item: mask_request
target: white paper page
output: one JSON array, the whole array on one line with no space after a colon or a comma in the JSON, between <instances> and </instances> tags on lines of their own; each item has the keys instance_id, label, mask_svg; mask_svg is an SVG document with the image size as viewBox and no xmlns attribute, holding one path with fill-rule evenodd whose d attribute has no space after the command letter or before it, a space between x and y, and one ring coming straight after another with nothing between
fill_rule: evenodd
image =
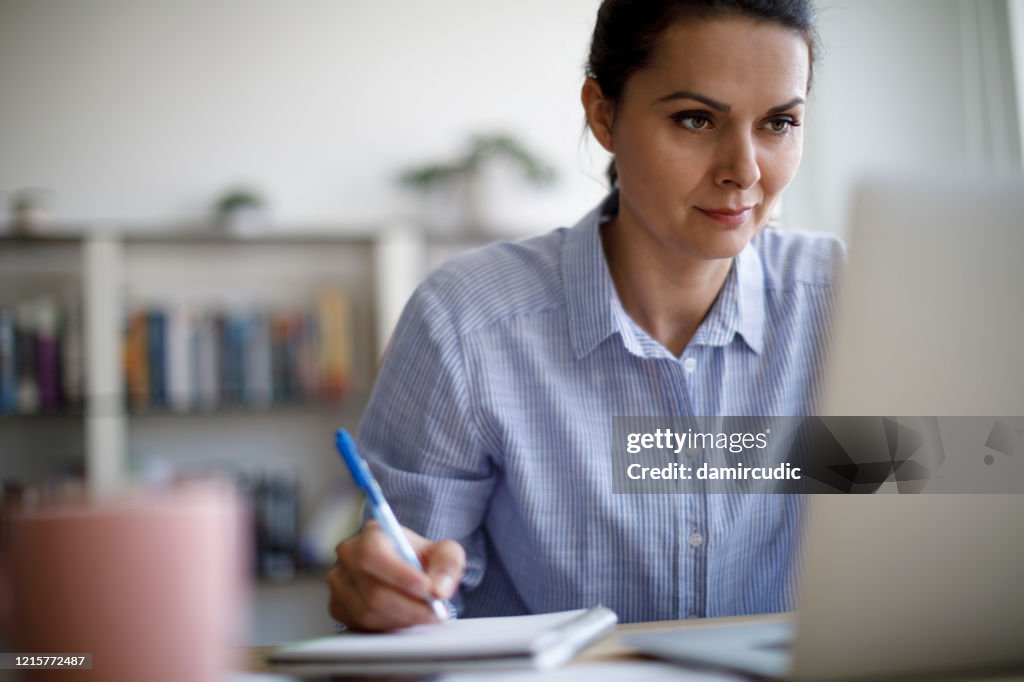
<instances>
[{"instance_id":1,"label":"white paper page","mask_svg":"<svg viewBox=\"0 0 1024 682\"><path fill-rule=\"evenodd\" d=\"M515 617L479 618L450 621L438 624L420 625L384 634L350 633L298 643L278 650L273 657L279 660L299 660L318 658L344 660L348 658L372 659L386 656L392 659L407 657L421 658L427 656L433 658L471 654L475 656L527 654L532 651L531 645L546 631L572 621L585 613L586 609L572 611Z\"/></svg>"}]
</instances>

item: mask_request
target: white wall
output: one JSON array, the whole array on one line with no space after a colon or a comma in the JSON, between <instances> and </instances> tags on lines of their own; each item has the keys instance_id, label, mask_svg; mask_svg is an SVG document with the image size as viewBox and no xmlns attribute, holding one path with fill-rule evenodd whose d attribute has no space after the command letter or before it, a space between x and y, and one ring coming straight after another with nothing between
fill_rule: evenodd
<instances>
[{"instance_id":1,"label":"white wall","mask_svg":"<svg viewBox=\"0 0 1024 682\"><path fill-rule=\"evenodd\" d=\"M391 0L167 0L0 0L0 192L35 185L52 188L54 217L67 221L167 222L201 217L215 196L228 184L246 179L270 191L278 220L288 226L309 223L373 224L413 211L416 203L393 182L399 169L453 152L469 130L509 129L554 162L563 176L559 188L513 203L513 221L532 231L572 222L603 195L602 172L607 157L593 141L581 142L582 116L577 96L597 0L435 1ZM805 163L786 200L787 224L842 233L850 184L868 169L923 169L1020 159L1020 133L996 130L1004 120L1018 121L1009 64L997 64L1008 41L1005 0L819 0L823 52L809 113Z\"/></svg>"},{"instance_id":2,"label":"white wall","mask_svg":"<svg viewBox=\"0 0 1024 682\"><path fill-rule=\"evenodd\" d=\"M1013 92L1008 70L1009 53L996 50L988 61L982 60L980 39L1006 48L1009 36L1004 25L976 27L976 14L991 17L1006 8L1003 0L819 0L820 33L825 46L808 109L804 164L787 197L787 221L790 225L845 234L847 201L853 184L867 172L897 170L918 173L950 168L959 169L977 168L1014 159L1019 168L1020 149L1015 105L998 97ZM982 89L985 77L1002 88L1002 92Z\"/></svg>"},{"instance_id":3,"label":"white wall","mask_svg":"<svg viewBox=\"0 0 1024 682\"><path fill-rule=\"evenodd\" d=\"M377 0L186 0L182 2L142 0L0 0L0 192L31 185L52 188L52 210L57 220L155 222L199 217L228 183L250 181L271 192L276 215L283 223L375 222L410 208L409 197L393 180L403 167L452 154L471 130L509 129L558 166L563 182L552 192L536 195L519 217L546 229L572 220L604 193L598 178L606 159L595 144L581 147L582 116L577 95L598 0L519 0L512 2Z\"/></svg>"},{"instance_id":4,"label":"white wall","mask_svg":"<svg viewBox=\"0 0 1024 682\"><path fill-rule=\"evenodd\" d=\"M1015 75L1019 138L1024 145L1024 0L1009 0L1009 24L1011 35L1011 42L1013 54L1013 68Z\"/></svg>"}]
</instances>

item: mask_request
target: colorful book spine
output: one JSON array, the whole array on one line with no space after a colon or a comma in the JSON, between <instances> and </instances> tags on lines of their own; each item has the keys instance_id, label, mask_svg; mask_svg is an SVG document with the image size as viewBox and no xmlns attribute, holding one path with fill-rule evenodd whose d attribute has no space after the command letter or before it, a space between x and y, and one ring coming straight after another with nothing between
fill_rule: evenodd
<instances>
[{"instance_id":1,"label":"colorful book spine","mask_svg":"<svg viewBox=\"0 0 1024 682\"><path fill-rule=\"evenodd\" d=\"M85 395L85 363L81 309L77 299L71 298L65 302L64 313L62 317L60 334L61 352L61 378L64 406L73 408L81 406Z\"/></svg>"},{"instance_id":2,"label":"colorful book spine","mask_svg":"<svg viewBox=\"0 0 1024 682\"><path fill-rule=\"evenodd\" d=\"M300 360L302 356L300 345L300 334L302 326L302 321L299 315L294 313L288 313L287 318L286 335L284 340L283 359L283 366L286 373L289 389L287 401L294 403L300 402L304 399L301 375Z\"/></svg>"},{"instance_id":3,"label":"colorful book spine","mask_svg":"<svg viewBox=\"0 0 1024 682\"><path fill-rule=\"evenodd\" d=\"M319 389L319 330L315 313L303 313L298 316L297 329L295 365L298 377L300 400L308 402L315 401L320 398Z\"/></svg>"},{"instance_id":4,"label":"colorful book spine","mask_svg":"<svg viewBox=\"0 0 1024 682\"><path fill-rule=\"evenodd\" d=\"M58 314L56 301L46 296L35 303L35 364L36 382L38 387L39 409L46 412L56 412L60 407L59 345L57 336Z\"/></svg>"},{"instance_id":5,"label":"colorful book spine","mask_svg":"<svg viewBox=\"0 0 1024 682\"><path fill-rule=\"evenodd\" d=\"M348 395L352 358L352 334L350 304L344 290L325 290L308 310L290 309L267 311L211 311L178 304L135 309L126 316L124 336L124 367L126 392L130 409L170 408L176 411L209 410L225 407L269 408L276 404L293 404L320 400L337 401Z\"/></svg>"},{"instance_id":6,"label":"colorful book spine","mask_svg":"<svg viewBox=\"0 0 1024 682\"><path fill-rule=\"evenodd\" d=\"M246 405L257 409L271 407L274 396L273 386L272 349L269 315L261 313L255 313L248 319L246 341L244 349L245 379L244 384Z\"/></svg>"},{"instance_id":7,"label":"colorful book spine","mask_svg":"<svg viewBox=\"0 0 1024 682\"><path fill-rule=\"evenodd\" d=\"M244 359L245 338L247 332L244 319L237 315L227 314L224 321L224 335L222 339L224 346L223 358L225 363L225 383L224 404L234 406L242 404L245 389L244 382L245 378Z\"/></svg>"},{"instance_id":8,"label":"colorful book spine","mask_svg":"<svg viewBox=\"0 0 1024 682\"><path fill-rule=\"evenodd\" d=\"M36 308L32 302L23 302L18 305L16 319L17 381L17 396L18 412L25 414L30 414L38 412L40 401L35 356L36 346L35 339L37 326L36 321Z\"/></svg>"},{"instance_id":9,"label":"colorful book spine","mask_svg":"<svg viewBox=\"0 0 1024 682\"><path fill-rule=\"evenodd\" d=\"M149 383L149 397L150 405L155 408L163 408L167 406L167 385L166 313L161 309L150 309L146 316L146 352Z\"/></svg>"},{"instance_id":10,"label":"colorful book spine","mask_svg":"<svg viewBox=\"0 0 1024 682\"><path fill-rule=\"evenodd\" d=\"M81 342L82 335L80 311L76 298L62 302L56 295L41 295L0 307L0 413L34 414L41 412L53 413L81 405L83 392L84 360Z\"/></svg>"},{"instance_id":11,"label":"colorful book spine","mask_svg":"<svg viewBox=\"0 0 1024 682\"><path fill-rule=\"evenodd\" d=\"M339 400L347 394L351 370L351 314L349 297L341 290L328 290L321 293L317 306L318 339L319 395L323 400Z\"/></svg>"},{"instance_id":12,"label":"colorful book spine","mask_svg":"<svg viewBox=\"0 0 1024 682\"><path fill-rule=\"evenodd\" d=\"M192 317L187 307L179 304L168 308L166 322L166 366L165 370L168 405L175 411L186 412L194 407L193 394L194 396L192 363L190 361L192 328Z\"/></svg>"},{"instance_id":13,"label":"colorful book spine","mask_svg":"<svg viewBox=\"0 0 1024 682\"><path fill-rule=\"evenodd\" d=\"M147 409L149 405L149 390L146 313L142 311L134 311L129 315L126 325L126 332L124 346L124 368L126 393L130 408L141 411Z\"/></svg>"},{"instance_id":14,"label":"colorful book spine","mask_svg":"<svg viewBox=\"0 0 1024 682\"><path fill-rule=\"evenodd\" d=\"M289 352L289 342L291 335L291 323L290 316L282 312L272 313L271 330L272 351L271 356L274 393L274 402L283 404L293 402L296 398L296 392L293 380L294 376L288 366Z\"/></svg>"},{"instance_id":15,"label":"colorful book spine","mask_svg":"<svg viewBox=\"0 0 1024 682\"><path fill-rule=\"evenodd\" d=\"M17 412L17 390L18 386L17 363L16 332L14 314L10 308L0 308L0 413L9 414Z\"/></svg>"},{"instance_id":16,"label":"colorful book spine","mask_svg":"<svg viewBox=\"0 0 1024 682\"><path fill-rule=\"evenodd\" d=\"M214 314L212 319L217 353L218 381L218 391L216 399L216 406L231 404L231 386L232 378L230 350L228 342L228 327L226 315L218 312Z\"/></svg>"},{"instance_id":17,"label":"colorful book spine","mask_svg":"<svg viewBox=\"0 0 1024 682\"><path fill-rule=\"evenodd\" d=\"M199 409L206 411L215 409L219 405L221 369L218 336L218 323L215 315L208 313L198 316L195 335L194 346L196 354L195 363L195 403Z\"/></svg>"}]
</instances>

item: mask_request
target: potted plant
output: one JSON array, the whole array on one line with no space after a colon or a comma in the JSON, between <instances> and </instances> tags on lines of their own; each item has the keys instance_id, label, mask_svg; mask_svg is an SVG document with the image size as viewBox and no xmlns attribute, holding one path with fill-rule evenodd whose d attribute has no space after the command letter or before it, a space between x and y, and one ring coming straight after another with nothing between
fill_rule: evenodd
<instances>
[{"instance_id":1,"label":"potted plant","mask_svg":"<svg viewBox=\"0 0 1024 682\"><path fill-rule=\"evenodd\" d=\"M43 233L50 219L46 209L48 194L47 190L40 188L25 188L17 191L13 196L11 203L11 213L10 228L13 233L20 236L36 236Z\"/></svg>"},{"instance_id":2,"label":"potted plant","mask_svg":"<svg viewBox=\"0 0 1024 682\"><path fill-rule=\"evenodd\" d=\"M243 187L236 187L225 192L217 202L215 207L218 225L227 232L241 236L257 234L264 231L268 225L267 204L261 193L251 188Z\"/></svg>"},{"instance_id":3,"label":"potted plant","mask_svg":"<svg viewBox=\"0 0 1024 682\"><path fill-rule=\"evenodd\" d=\"M552 167L530 151L517 138L505 133L476 134L469 138L465 151L459 156L451 160L426 164L408 169L399 176L402 184L417 191L429 201L433 200L442 214L455 212L439 220L434 216L433 223L455 222L447 228L471 232L490 233L494 217L489 210L487 183L495 181L491 171L500 166L533 187L547 187L556 180L556 173ZM432 228L439 229L441 225L433 224Z\"/></svg>"}]
</instances>

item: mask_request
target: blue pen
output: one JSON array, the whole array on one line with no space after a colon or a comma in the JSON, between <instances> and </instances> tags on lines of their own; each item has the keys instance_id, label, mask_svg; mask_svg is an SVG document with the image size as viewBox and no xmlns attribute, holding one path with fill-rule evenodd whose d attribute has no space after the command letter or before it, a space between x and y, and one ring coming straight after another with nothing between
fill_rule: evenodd
<instances>
[{"instance_id":1,"label":"blue pen","mask_svg":"<svg viewBox=\"0 0 1024 682\"><path fill-rule=\"evenodd\" d=\"M351 435L344 429L338 429L336 436L336 445L356 484L363 492L374 516L383 530L392 540L397 551L406 562L420 571L424 570L414 549L409 542L366 462L359 454ZM425 601L440 621L448 620L448 611L440 600L432 597L425 597Z\"/></svg>"}]
</instances>

